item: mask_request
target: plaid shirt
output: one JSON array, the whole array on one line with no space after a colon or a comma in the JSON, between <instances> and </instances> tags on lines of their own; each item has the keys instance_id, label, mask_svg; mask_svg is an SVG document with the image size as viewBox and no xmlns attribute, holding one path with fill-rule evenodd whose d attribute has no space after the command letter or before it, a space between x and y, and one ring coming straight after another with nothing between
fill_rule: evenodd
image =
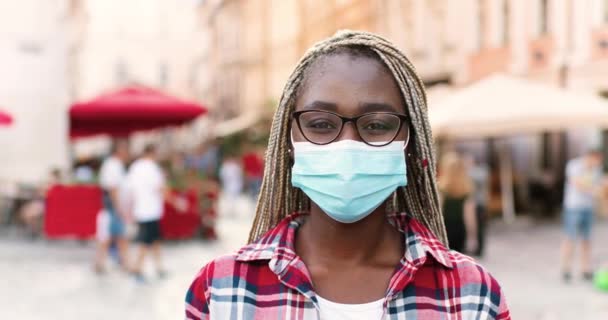
<instances>
[{"instance_id":1,"label":"plaid shirt","mask_svg":"<svg viewBox=\"0 0 608 320\"><path fill-rule=\"evenodd\" d=\"M242 248L238 253L217 258L204 267L197 275L187 294L185 315L188 320L211 319L297 319L302 320L319 319L319 307L310 276L303 262L294 251L295 232L303 218L301 214L293 214L285 219L256 242ZM511 319L500 286L490 274L470 258L445 248L428 229L415 219L401 215L390 217L399 230L405 234L405 254L390 281L384 301L384 319Z\"/></svg>"}]
</instances>

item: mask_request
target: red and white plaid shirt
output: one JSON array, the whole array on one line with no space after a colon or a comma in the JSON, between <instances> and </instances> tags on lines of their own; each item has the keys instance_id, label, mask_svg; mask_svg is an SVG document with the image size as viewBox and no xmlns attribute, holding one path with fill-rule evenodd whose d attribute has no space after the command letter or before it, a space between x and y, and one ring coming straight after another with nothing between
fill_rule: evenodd
<instances>
[{"instance_id":1,"label":"red and white plaid shirt","mask_svg":"<svg viewBox=\"0 0 608 320\"><path fill-rule=\"evenodd\" d=\"M293 214L285 219L256 242L242 248L238 253L217 258L204 267L197 275L187 294L185 314L188 320L211 319L297 319L302 320L319 319L319 307L310 276L303 262L294 251L295 232L305 217L301 214ZM450 319L511 319L499 284L486 270L468 257L445 248L426 227L413 218L403 215L394 215L389 218L399 230L405 234L405 253L389 284L384 301L384 319L417 319L421 320Z\"/></svg>"}]
</instances>

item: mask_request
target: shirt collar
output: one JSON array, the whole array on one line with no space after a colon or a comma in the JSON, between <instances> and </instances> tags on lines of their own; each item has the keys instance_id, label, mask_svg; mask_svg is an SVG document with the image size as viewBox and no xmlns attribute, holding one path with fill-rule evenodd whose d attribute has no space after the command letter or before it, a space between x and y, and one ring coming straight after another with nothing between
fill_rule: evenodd
<instances>
[{"instance_id":1,"label":"shirt collar","mask_svg":"<svg viewBox=\"0 0 608 320\"><path fill-rule=\"evenodd\" d=\"M294 213L285 218L275 227L269 231L258 240L240 249L236 257L236 261L251 261L270 260L269 265L276 274L280 274L296 256L294 249L295 232L300 225L307 214L301 213ZM425 261L428 254L440 264L448 268L453 268L453 262L448 249L434 236L430 230L417 220L405 214L395 214L388 217L395 227L405 235L405 250L403 259L412 264L416 265Z\"/></svg>"}]
</instances>

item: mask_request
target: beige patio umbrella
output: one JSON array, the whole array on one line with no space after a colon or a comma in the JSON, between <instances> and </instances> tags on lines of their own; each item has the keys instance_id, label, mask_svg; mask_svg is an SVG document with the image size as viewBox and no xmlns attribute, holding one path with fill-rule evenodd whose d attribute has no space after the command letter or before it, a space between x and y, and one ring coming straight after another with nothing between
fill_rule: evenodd
<instances>
[{"instance_id":1,"label":"beige patio umbrella","mask_svg":"<svg viewBox=\"0 0 608 320\"><path fill-rule=\"evenodd\" d=\"M608 126L608 100L591 93L582 93L565 90L558 87L504 75L495 75L460 90L436 104L430 103L429 116L434 135L438 137L457 138L481 138L559 130L584 126Z\"/></svg>"},{"instance_id":2,"label":"beige patio umbrella","mask_svg":"<svg viewBox=\"0 0 608 320\"><path fill-rule=\"evenodd\" d=\"M507 136L525 133L535 133L587 126L608 127L608 101L594 94L573 92L553 86L499 74L492 76L460 90L436 104L430 103L429 116L434 136L452 139L481 138ZM511 176L512 166L508 151L502 148L499 152L501 183L503 194L503 212L505 220L512 221L515 217Z\"/></svg>"},{"instance_id":3,"label":"beige patio umbrella","mask_svg":"<svg viewBox=\"0 0 608 320\"><path fill-rule=\"evenodd\" d=\"M213 128L213 132L216 137L224 137L238 132L244 130L253 126L258 122L260 118L260 114L255 112L248 112L239 116L225 121L218 124Z\"/></svg>"}]
</instances>

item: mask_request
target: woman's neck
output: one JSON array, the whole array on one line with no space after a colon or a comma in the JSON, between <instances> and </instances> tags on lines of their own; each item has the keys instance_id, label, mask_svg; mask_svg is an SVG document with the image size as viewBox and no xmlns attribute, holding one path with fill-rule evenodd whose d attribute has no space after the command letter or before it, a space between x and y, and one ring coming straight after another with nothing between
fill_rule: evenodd
<instances>
[{"instance_id":1,"label":"woman's neck","mask_svg":"<svg viewBox=\"0 0 608 320\"><path fill-rule=\"evenodd\" d=\"M296 253L305 260L312 260L316 262L347 265L355 265L363 263L377 263L394 265L403 255L404 246L401 233L387 221L385 206L381 206L364 219L354 223L345 224L332 219L313 203L310 215L298 231L296 238Z\"/></svg>"}]
</instances>

